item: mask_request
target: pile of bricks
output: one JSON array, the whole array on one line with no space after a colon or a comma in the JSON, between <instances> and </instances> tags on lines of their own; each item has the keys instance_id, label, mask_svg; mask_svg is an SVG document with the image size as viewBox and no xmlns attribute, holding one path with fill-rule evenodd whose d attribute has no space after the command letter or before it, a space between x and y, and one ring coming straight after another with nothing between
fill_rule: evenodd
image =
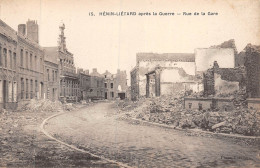
<instances>
[{"instance_id":1,"label":"pile of bricks","mask_svg":"<svg viewBox=\"0 0 260 168\"><path fill-rule=\"evenodd\" d=\"M142 104L143 105L135 109L132 113L128 113L128 117L140 119L152 122L164 124L173 125L180 128L198 128L214 132L227 133L234 133L246 135L251 135L260 136L260 115L259 111L253 109L249 109L245 108L246 101L244 91L236 93L234 100L234 104L236 104L236 108L232 111L220 112L222 111L210 111L188 110L183 108L183 98L185 94L173 95L146 99Z\"/></svg>"},{"instance_id":2,"label":"pile of bricks","mask_svg":"<svg viewBox=\"0 0 260 168\"><path fill-rule=\"evenodd\" d=\"M52 112L56 112L58 108L59 109L62 108L62 103L58 101L53 101L46 99L42 99L38 100L34 99L32 99L28 102L30 103L25 104L18 109L16 110L19 111L36 112L47 112L45 111Z\"/></svg>"}]
</instances>

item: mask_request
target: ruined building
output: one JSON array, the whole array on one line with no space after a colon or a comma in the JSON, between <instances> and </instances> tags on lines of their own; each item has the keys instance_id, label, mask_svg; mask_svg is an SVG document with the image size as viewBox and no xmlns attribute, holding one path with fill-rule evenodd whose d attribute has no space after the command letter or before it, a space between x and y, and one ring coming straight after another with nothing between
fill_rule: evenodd
<instances>
[{"instance_id":1,"label":"ruined building","mask_svg":"<svg viewBox=\"0 0 260 168\"><path fill-rule=\"evenodd\" d=\"M105 91L105 99L107 99L112 100L116 98L125 99L127 95L126 93L128 88L127 85L127 78L126 71L121 71L118 69L116 74L111 74L111 73L107 71L101 75L104 75L105 81L104 85L106 90Z\"/></svg>"},{"instance_id":2,"label":"ruined building","mask_svg":"<svg viewBox=\"0 0 260 168\"><path fill-rule=\"evenodd\" d=\"M234 39L230 39L230 40L224 42L219 45L212 46L209 48L216 48L221 49L219 48L224 49L226 48L233 49L234 53L234 57L235 67L242 66L243 64L243 60L241 60L240 55L239 55L235 44L235 40Z\"/></svg>"},{"instance_id":3,"label":"ruined building","mask_svg":"<svg viewBox=\"0 0 260 168\"><path fill-rule=\"evenodd\" d=\"M215 96L223 94L232 94L232 93L241 89L245 88L246 84L246 73L244 68L220 68L217 61L214 61L214 65L213 68L207 70L203 75L204 92L204 96L215 95Z\"/></svg>"},{"instance_id":4,"label":"ruined building","mask_svg":"<svg viewBox=\"0 0 260 168\"><path fill-rule=\"evenodd\" d=\"M146 95L146 84L147 80L146 78L146 74L151 71L156 67L158 66L166 68L180 68L184 70L188 75L195 75L195 58L194 54L190 53L166 53L162 54L152 53L138 53L136 57L136 64L135 68L132 69L130 73L131 75L131 99L134 100L138 99L140 97L145 97Z\"/></svg>"},{"instance_id":5,"label":"ruined building","mask_svg":"<svg viewBox=\"0 0 260 168\"><path fill-rule=\"evenodd\" d=\"M146 74L146 97L152 97L164 95L175 94L182 91L188 91L192 90L194 92L199 92L202 90L199 84L199 82L194 75L189 75L185 72L183 68L173 67L163 67L157 66L152 70L147 73Z\"/></svg>"},{"instance_id":6,"label":"ruined building","mask_svg":"<svg viewBox=\"0 0 260 168\"><path fill-rule=\"evenodd\" d=\"M214 60L213 67L209 69L203 73L203 97L184 97L184 108L187 109L208 110L217 109L221 111L229 111L235 109L237 105L244 105L243 103L234 101L234 95L239 93L240 95L242 89L244 90L246 86L246 73L245 68L241 67L229 68L220 68L217 61Z\"/></svg>"},{"instance_id":7,"label":"ruined building","mask_svg":"<svg viewBox=\"0 0 260 168\"><path fill-rule=\"evenodd\" d=\"M208 48L196 48L194 53L167 53L163 54L149 53L138 53L136 59L136 66L132 69L131 74L131 97L133 101L145 95L150 97L152 95L158 95L171 93L175 90L181 90L190 89L199 93L203 89L202 80L204 71L205 72L213 67L213 62L216 60L221 68L234 68L238 63L236 62L237 52L234 40L229 40L217 46L213 46ZM155 70L156 67L160 67L161 71ZM187 76L193 76L191 81L187 77ZM185 74L185 78L180 74ZM160 76L160 82L158 83ZM145 84L149 84L149 87ZM164 84L161 86L162 82Z\"/></svg>"},{"instance_id":8,"label":"ruined building","mask_svg":"<svg viewBox=\"0 0 260 168\"><path fill-rule=\"evenodd\" d=\"M215 61L217 61L220 67L225 68L233 68L235 67L234 50L231 48L198 48L196 49L195 50L195 58L196 70L196 74L198 74L202 75L203 73L204 72L213 67L214 60Z\"/></svg>"}]
</instances>

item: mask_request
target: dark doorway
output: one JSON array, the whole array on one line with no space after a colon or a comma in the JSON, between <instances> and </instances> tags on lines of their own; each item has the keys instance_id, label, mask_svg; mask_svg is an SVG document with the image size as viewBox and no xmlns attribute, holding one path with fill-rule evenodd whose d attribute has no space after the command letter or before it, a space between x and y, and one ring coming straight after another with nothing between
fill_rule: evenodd
<instances>
[{"instance_id":1,"label":"dark doorway","mask_svg":"<svg viewBox=\"0 0 260 168\"><path fill-rule=\"evenodd\" d=\"M44 98L43 95L44 97L43 92L44 94L43 89L43 82L40 82L39 95L40 98Z\"/></svg>"},{"instance_id":2,"label":"dark doorway","mask_svg":"<svg viewBox=\"0 0 260 168\"><path fill-rule=\"evenodd\" d=\"M125 93L118 93L118 96L121 100L125 99Z\"/></svg>"},{"instance_id":3,"label":"dark doorway","mask_svg":"<svg viewBox=\"0 0 260 168\"><path fill-rule=\"evenodd\" d=\"M53 88L52 96L52 100L55 101L55 97L56 93L55 92L55 88Z\"/></svg>"},{"instance_id":4,"label":"dark doorway","mask_svg":"<svg viewBox=\"0 0 260 168\"><path fill-rule=\"evenodd\" d=\"M105 92L105 99L107 99L107 92Z\"/></svg>"},{"instance_id":5,"label":"dark doorway","mask_svg":"<svg viewBox=\"0 0 260 168\"><path fill-rule=\"evenodd\" d=\"M199 110L200 112L203 108L202 109L202 104L201 103L197 104L199 105Z\"/></svg>"}]
</instances>

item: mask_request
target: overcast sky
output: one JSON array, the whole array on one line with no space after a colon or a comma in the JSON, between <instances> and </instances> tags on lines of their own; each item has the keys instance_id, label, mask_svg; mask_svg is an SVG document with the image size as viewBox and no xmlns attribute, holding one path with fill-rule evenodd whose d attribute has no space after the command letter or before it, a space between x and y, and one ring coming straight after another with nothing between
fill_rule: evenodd
<instances>
[{"instance_id":1,"label":"overcast sky","mask_svg":"<svg viewBox=\"0 0 260 168\"><path fill-rule=\"evenodd\" d=\"M1 9L0 14L1 19L17 31L18 24L25 23L28 19L37 20L40 27L40 44L45 47L57 45L59 30L59 24L63 21L66 27L65 33L68 50L74 54L76 66L86 69L98 68L98 71L102 73L106 70L115 73L118 68L129 71L135 66L136 52L154 52L161 53L182 52L193 53L195 48L203 48L218 44L230 39L234 39L239 52L249 43L260 45L260 0L216 0L212 1L200 0L193 1L193 0L176 1L164 0L145 0L141 1L135 0L98 0L94 1L80 0L0 0ZM120 11L139 12L173 12L177 13L188 12L205 12L206 16L136 16L98 16L98 13L103 11L114 12ZM207 12L217 12L219 16L207 16ZM96 16L94 17L89 16L89 12L94 12Z\"/></svg>"}]
</instances>

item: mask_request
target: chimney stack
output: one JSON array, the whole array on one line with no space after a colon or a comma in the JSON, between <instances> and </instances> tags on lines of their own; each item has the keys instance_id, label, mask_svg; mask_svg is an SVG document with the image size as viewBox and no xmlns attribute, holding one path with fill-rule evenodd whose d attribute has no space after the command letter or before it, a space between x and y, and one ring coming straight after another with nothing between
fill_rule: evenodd
<instances>
[{"instance_id":1,"label":"chimney stack","mask_svg":"<svg viewBox=\"0 0 260 168\"><path fill-rule=\"evenodd\" d=\"M26 24L27 30L27 34L26 34L28 38L32 40L37 43L39 43L39 30L37 22L33 20L28 20Z\"/></svg>"},{"instance_id":2,"label":"chimney stack","mask_svg":"<svg viewBox=\"0 0 260 168\"><path fill-rule=\"evenodd\" d=\"M26 25L24 24L19 24L18 27L18 34L21 35L26 36Z\"/></svg>"},{"instance_id":3,"label":"chimney stack","mask_svg":"<svg viewBox=\"0 0 260 168\"><path fill-rule=\"evenodd\" d=\"M77 68L77 72L79 73L83 73L83 69L81 68Z\"/></svg>"},{"instance_id":4,"label":"chimney stack","mask_svg":"<svg viewBox=\"0 0 260 168\"><path fill-rule=\"evenodd\" d=\"M89 70L85 70L85 74L88 75L89 75Z\"/></svg>"},{"instance_id":5,"label":"chimney stack","mask_svg":"<svg viewBox=\"0 0 260 168\"><path fill-rule=\"evenodd\" d=\"M93 68L93 72L97 72L97 68Z\"/></svg>"}]
</instances>

